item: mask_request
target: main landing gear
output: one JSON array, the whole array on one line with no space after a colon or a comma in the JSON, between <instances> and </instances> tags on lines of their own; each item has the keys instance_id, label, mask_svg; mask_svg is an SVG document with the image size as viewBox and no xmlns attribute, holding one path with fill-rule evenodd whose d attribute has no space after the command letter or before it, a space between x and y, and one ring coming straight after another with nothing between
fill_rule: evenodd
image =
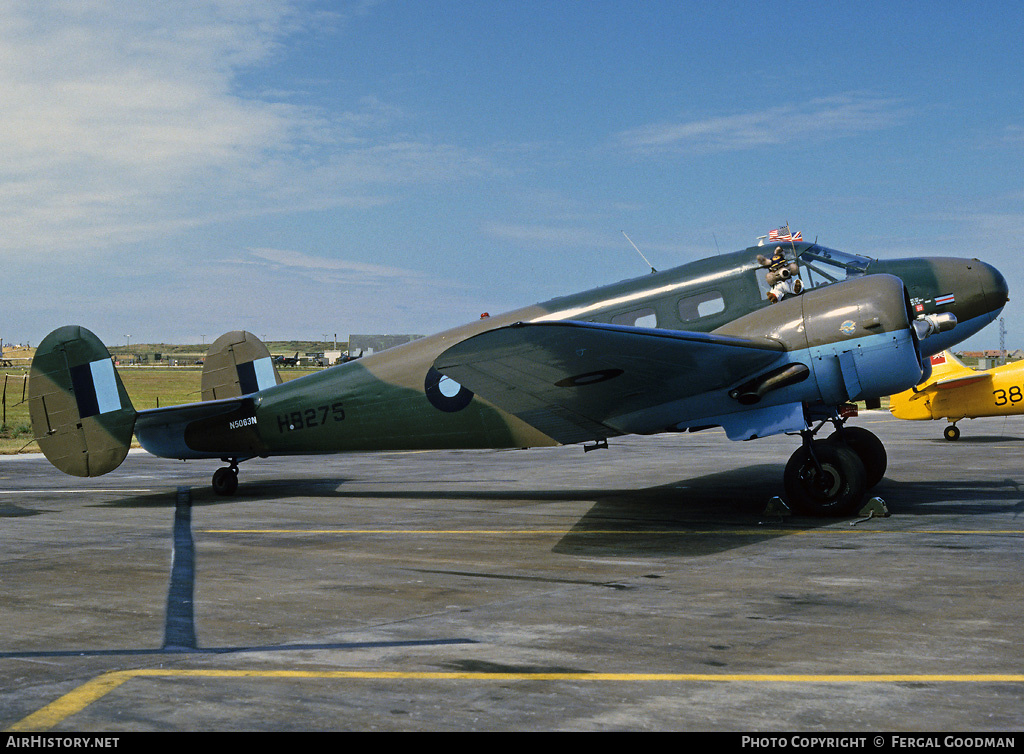
<instances>
[{"instance_id":1,"label":"main landing gear","mask_svg":"<svg viewBox=\"0 0 1024 754\"><path fill-rule=\"evenodd\" d=\"M213 490L220 495L229 496L234 494L238 486L238 459L221 459L231 465L220 468L213 474L212 481Z\"/></svg>"},{"instance_id":2,"label":"main landing gear","mask_svg":"<svg viewBox=\"0 0 1024 754\"><path fill-rule=\"evenodd\" d=\"M943 432L945 439L949 441L955 441L959 439L961 432L954 422L946 427Z\"/></svg>"},{"instance_id":3,"label":"main landing gear","mask_svg":"<svg viewBox=\"0 0 1024 754\"><path fill-rule=\"evenodd\" d=\"M825 422L820 423L816 430L801 431L802 445L791 457L784 472L784 484L790 506L800 514L819 516L841 516L854 514L861 504L867 490L875 486L885 474L887 457L883 444L874 434L860 427L844 427L845 419L831 419L837 430L826 440L817 440L813 437Z\"/></svg>"}]
</instances>

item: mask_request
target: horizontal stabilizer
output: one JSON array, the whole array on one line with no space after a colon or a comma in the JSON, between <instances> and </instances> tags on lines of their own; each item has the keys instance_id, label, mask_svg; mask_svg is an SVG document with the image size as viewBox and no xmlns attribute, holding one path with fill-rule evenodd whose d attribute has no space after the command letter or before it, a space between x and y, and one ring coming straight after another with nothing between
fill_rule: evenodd
<instances>
[{"instance_id":1,"label":"horizontal stabilizer","mask_svg":"<svg viewBox=\"0 0 1024 754\"><path fill-rule=\"evenodd\" d=\"M64 473L83 477L98 476L117 468L124 459L130 446L136 414L105 346L91 331L77 326L66 326L52 332L39 344L31 366L29 384L29 410L35 438L47 459Z\"/></svg>"},{"instance_id":2,"label":"horizontal stabilizer","mask_svg":"<svg viewBox=\"0 0 1024 754\"><path fill-rule=\"evenodd\" d=\"M201 379L201 395L203 401L218 400L238 397L250 394L282 382L269 351L263 343L253 334L245 331L233 331L220 336L210 347L205 358Z\"/></svg>"},{"instance_id":3,"label":"horizontal stabilizer","mask_svg":"<svg viewBox=\"0 0 1024 754\"><path fill-rule=\"evenodd\" d=\"M930 386L939 389L949 389L984 380L992 380L992 375L988 373L976 372L976 373L959 377L938 380Z\"/></svg>"},{"instance_id":4,"label":"horizontal stabilizer","mask_svg":"<svg viewBox=\"0 0 1024 754\"><path fill-rule=\"evenodd\" d=\"M145 450L160 457L187 459L232 457L247 458L266 453L267 449L260 438L256 425L254 398L247 396L144 410L139 413L135 428L136 437Z\"/></svg>"}]
</instances>

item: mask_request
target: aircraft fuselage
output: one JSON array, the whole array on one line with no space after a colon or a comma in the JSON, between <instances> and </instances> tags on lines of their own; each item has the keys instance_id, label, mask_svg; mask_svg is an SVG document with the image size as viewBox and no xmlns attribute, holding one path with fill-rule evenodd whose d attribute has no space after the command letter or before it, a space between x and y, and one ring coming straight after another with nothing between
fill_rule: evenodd
<instances>
[{"instance_id":1,"label":"aircraft fuselage","mask_svg":"<svg viewBox=\"0 0 1024 754\"><path fill-rule=\"evenodd\" d=\"M411 449L532 447L558 444L555 440L443 376L432 366L439 355L452 346L481 333L520 322L578 321L710 334L744 316L769 306L765 269L756 258L770 247L751 247L746 250L693 262L682 266L493 316L260 391L230 414L192 422L182 434L148 427L144 411L135 429L142 445L155 454L178 458L227 457L242 458L274 454ZM950 332L938 333L919 344L924 356L939 352L977 332L996 317L1006 301L1006 282L997 270L978 260L943 258L877 260L847 254L809 243L786 244L798 264L805 292L830 284L877 273L893 274L902 280L915 315L950 312L959 322Z\"/></svg>"}]
</instances>

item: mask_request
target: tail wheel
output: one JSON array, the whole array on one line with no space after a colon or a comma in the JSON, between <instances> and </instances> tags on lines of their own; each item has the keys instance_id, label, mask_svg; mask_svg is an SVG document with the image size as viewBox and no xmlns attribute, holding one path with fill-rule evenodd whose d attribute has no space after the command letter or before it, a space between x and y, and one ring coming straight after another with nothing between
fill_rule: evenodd
<instances>
[{"instance_id":1,"label":"tail wheel","mask_svg":"<svg viewBox=\"0 0 1024 754\"><path fill-rule=\"evenodd\" d=\"M887 468L887 454L884 446L880 439L870 431L860 427L843 427L843 429L832 434L828 439L832 443L844 444L858 456L865 469L865 482L867 489L871 489L879 483L883 477Z\"/></svg>"},{"instance_id":2,"label":"tail wheel","mask_svg":"<svg viewBox=\"0 0 1024 754\"><path fill-rule=\"evenodd\" d=\"M217 494L228 496L233 495L237 489L238 483L237 468L223 467L217 470L213 475L212 482L213 489Z\"/></svg>"},{"instance_id":3,"label":"tail wheel","mask_svg":"<svg viewBox=\"0 0 1024 754\"><path fill-rule=\"evenodd\" d=\"M841 516L853 514L860 505L867 489L864 464L853 451L844 445L819 440L799 448L791 457L785 469L784 480L788 501L793 509L802 514L817 516Z\"/></svg>"},{"instance_id":4,"label":"tail wheel","mask_svg":"<svg viewBox=\"0 0 1024 754\"><path fill-rule=\"evenodd\" d=\"M943 433L946 440L951 441L956 441L960 436L960 431L955 424L950 424L945 428Z\"/></svg>"}]
</instances>

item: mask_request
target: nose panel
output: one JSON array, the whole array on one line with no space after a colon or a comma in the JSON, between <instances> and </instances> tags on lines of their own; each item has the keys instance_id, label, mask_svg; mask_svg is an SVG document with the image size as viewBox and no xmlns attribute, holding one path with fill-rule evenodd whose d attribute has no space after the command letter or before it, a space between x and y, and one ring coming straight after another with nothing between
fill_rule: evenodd
<instances>
[{"instance_id":1,"label":"nose panel","mask_svg":"<svg viewBox=\"0 0 1024 754\"><path fill-rule=\"evenodd\" d=\"M998 314L1008 300L1008 285L1003 275L994 267L978 260L972 260L977 275L984 294L985 301L989 310Z\"/></svg>"},{"instance_id":2,"label":"nose panel","mask_svg":"<svg viewBox=\"0 0 1024 754\"><path fill-rule=\"evenodd\" d=\"M991 322L1006 303L1007 285L1001 273L993 267L977 259L953 258L927 258L922 261L928 274L913 275L907 287L925 301L925 311L953 311L961 323L981 318Z\"/></svg>"},{"instance_id":3,"label":"nose panel","mask_svg":"<svg viewBox=\"0 0 1024 754\"><path fill-rule=\"evenodd\" d=\"M939 257L873 261L869 272L888 272L896 275L904 281L917 315L949 312L956 316L958 323L952 330L932 335L921 343L922 355L930 355L951 347L978 332L997 317L1007 300L1007 283L1001 273L993 267L976 259Z\"/></svg>"}]
</instances>

